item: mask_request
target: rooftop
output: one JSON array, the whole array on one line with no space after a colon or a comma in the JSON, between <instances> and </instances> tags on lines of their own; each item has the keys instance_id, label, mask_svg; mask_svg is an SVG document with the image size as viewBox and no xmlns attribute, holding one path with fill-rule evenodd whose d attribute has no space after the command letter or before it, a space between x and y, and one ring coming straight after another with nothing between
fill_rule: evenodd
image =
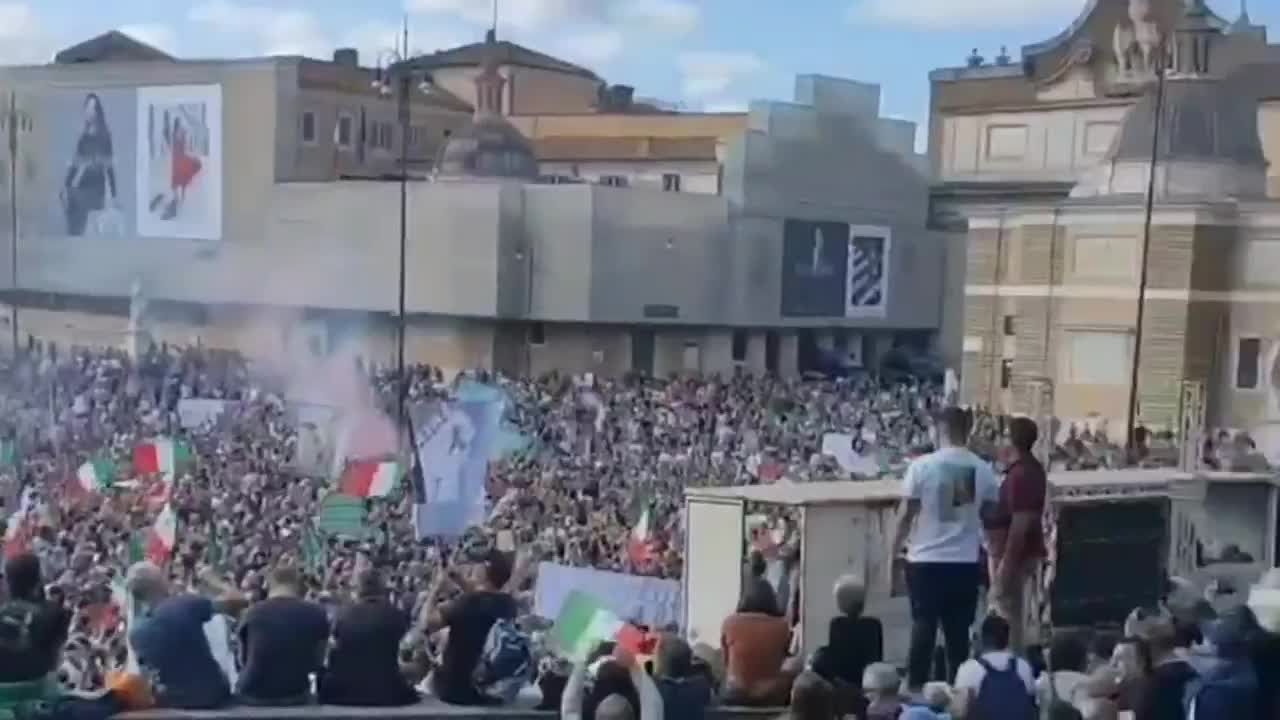
<instances>
[{"instance_id":1,"label":"rooftop","mask_svg":"<svg viewBox=\"0 0 1280 720\"><path fill-rule=\"evenodd\" d=\"M492 44L485 42L473 43L412 58L405 62L414 69L429 70L443 68L480 66L491 52L499 65L511 65L571 74L593 79L598 79L594 72L582 67L509 41L495 40Z\"/></svg>"}]
</instances>

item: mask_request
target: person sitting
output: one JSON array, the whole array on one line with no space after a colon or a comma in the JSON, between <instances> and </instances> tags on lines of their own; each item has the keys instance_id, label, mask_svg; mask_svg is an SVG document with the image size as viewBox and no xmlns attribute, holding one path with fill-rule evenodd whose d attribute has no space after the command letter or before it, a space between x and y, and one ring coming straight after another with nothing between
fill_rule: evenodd
<instances>
[{"instance_id":1,"label":"person sitting","mask_svg":"<svg viewBox=\"0 0 1280 720\"><path fill-rule=\"evenodd\" d=\"M827 644L833 669L838 678L856 687L860 686L863 672L868 665L883 660L883 629L879 620L862 616L866 595L866 586L854 576L844 576L837 580L834 587L836 605L841 614L830 621Z\"/></svg>"},{"instance_id":2,"label":"person sitting","mask_svg":"<svg viewBox=\"0 0 1280 720\"><path fill-rule=\"evenodd\" d=\"M560 716L562 720L663 720L664 708L662 697L652 678L646 673L640 663L624 649L610 644L603 644L588 659L575 665L564 690ZM588 691L588 676L594 667L594 678Z\"/></svg>"},{"instance_id":3,"label":"person sitting","mask_svg":"<svg viewBox=\"0 0 1280 720\"><path fill-rule=\"evenodd\" d=\"M387 707L417 703L418 696L401 673L399 659L400 642L411 626L407 614L391 603L381 573L374 568L364 568L356 577L356 601L341 611L334 624L332 642L327 667L319 682L319 697L323 704L371 707Z\"/></svg>"},{"instance_id":4,"label":"person sitting","mask_svg":"<svg viewBox=\"0 0 1280 720\"><path fill-rule=\"evenodd\" d=\"M951 693L947 684L940 682L927 682L923 690L922 702L905 706L898 720L951 720L950 708L951 702Z\"/></svg>"},{"instance_id":5,"label":"person sitting","mask_svg":"<svg viewBox=\"0 0 1280 720\"><path fill-rule=\"evenodd\" d=\"M725 703L758 706L775 706L784 704L790 692L791 677L782 670L788 655L790 630L778 607L776 597L768 583L761 581L748 586L735 613L727 618L722 625L722 647L726 664Z\"/></svg>"},{"instance_id":6,"label":"person sitting","mask_svg":"<svg viewBox=\"0 0 1280 720\"><path fill-rule=\"evenodd\" d=\"M689 645L676 634L666 633L659 638L655 660L655 681L663 701L664 715L668 720L703 720L708 706L712 704L714 697L714 690L706 674L695 671L692 651Z\"/></svg>"},{"instance_id":7,"label":"person sitting","mask_svg":"<svg viewBox=\"0 0 1280 720\"><path fill-rule=\"evenodd\" d=\"M990 615L981 622L979 636L982 654L961 664L958 670L955 685L961 706L965 708L967 717L995 717L1033 720L1036 715L1034 699L1035 685L1033 671L1029 663L1018 657L1009 649L1010 629L1008 622L998 615Z\"/></svg>"},{"instance_id":8,"label":"person sitting","mask_svg":"<svg viewBox=\"0 0 1280 720\"><path fill-rule=\"evenodd\" d=\"M1216 661L1201 671L1200 675L1189 683L1185 698L1188 720L1216 720L1220 718L1242 718L1251 719L1257 717L1260 691L1257 675L1249 654L1251 638L1255 635L1256 621L1251 611L1246 606L1231 609L1209 626L1207 635Z\"/></svg>"},{"instance_id":9,"label":"person sitting","mask_svg":"<svg viewBox=\"0 0 1280 720\"><path fill-rule=\"evenodd\" d=\"M1080 633L1069 631L1055 632L1049 647L1046 671L1037 678L1036 693L1039 706L1043 709L1049 709L1057 700L1075 709L1086 720L1104 720L1116 717L1115 703L1111 701L1106 691L1099 696L1096 683L1091 682L1088 672L1088 647ZM1114 691L1114 687L1108 689Z\"/></svg>"},{"instance_id":10,"label":"person sitting","mask_svg":"<svg viewBox=\"0 0 1280 720\"><path fill-rule=\"evenodd\" d=\"M238 694L246 704L282 706L308 704L311 695L310 676L323 670L330 632L328 617L321 606L303 600L303 580L296 568L282 566L271 575L267 599L250 607L239 629L244 670L238 681Z\"/></svg>"},{"instance_id":11,"label":"person sitting","mask_svg":"<svg viewBox=\"0 0 1280 720\"><path fill-rule=\"evenodd\" d=\"M34 554L22 553L8 559L4 567L4 579L9 598L0 605L0 715L26 702L54 699L60 694L54 674L60 663L61 653L67 638L71 617L66 610L50 602L44 597L40 562Z\"/></svg>"},{"instance_id":12,"label":"person sitting","mask_svg":"<svg viewBox=\"0 0 1280 720\"><path fill-rule=\"evenodd\" d=\"M204 627L216 614L235 615L247 605L243 595L222 585L215 577L205 577L206 583L218 589L220 596L215 601L195 594L173 594L162 569L149 562L140 562L129 569L126 588L133 598L140 620L129 632L129 642L136 653L139 666L151 685L158 707L183 709L218 709L231 700L230 682L215 658Z\"/></svg>"},{"instance_id":13,"label":"person sitting","mask_svg":"<svg viewBox=\"0 0 1280 720\"><path fill-rule=\"evenodd\" d=\"M840 716L837 712L835 697L831 685L815 672L805 671L797 675L791 688L787 712L780 716L779 720L835 720Z\"/></svg>"},{"instance_id":14,"label":"person sitting","mask_svg":"<svg viewBox=\"0 0 1280 720\"><path fill-rule=\"evenodd\" d=\"M901 681L897 669L887 663L878 662L868 665L865 669L860 683L868 703L863 716L868 720L896 720L901 713L903 708L900 693Z\"/></svg>"}]
</instances>

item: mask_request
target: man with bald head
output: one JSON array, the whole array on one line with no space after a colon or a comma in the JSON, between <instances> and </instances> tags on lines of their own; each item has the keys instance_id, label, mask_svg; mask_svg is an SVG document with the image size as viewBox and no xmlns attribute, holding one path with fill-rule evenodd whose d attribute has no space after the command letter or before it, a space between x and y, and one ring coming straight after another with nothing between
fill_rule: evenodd
<instances>
[{"instance_id":1,"label":"man with bald head","mask_svg":"<svg viewBox=\"0 0 1280 720\"><path fill-rule=\"evenodd\" d=\"M150 681L159 706L184 709L213 709L225 705L231 698L229 681L215 660L203 627L216 614L235 615L246 603L240 594L223 586L216 578L206 576L205 581L219 592L219 598L215 600L192 594L172 594L165 572L153 563L143 562L130 567L127 577L127 588L136 605L138 622L129 630L129 642L136 655L140 668Z\"/></svg>"}]
</instances>

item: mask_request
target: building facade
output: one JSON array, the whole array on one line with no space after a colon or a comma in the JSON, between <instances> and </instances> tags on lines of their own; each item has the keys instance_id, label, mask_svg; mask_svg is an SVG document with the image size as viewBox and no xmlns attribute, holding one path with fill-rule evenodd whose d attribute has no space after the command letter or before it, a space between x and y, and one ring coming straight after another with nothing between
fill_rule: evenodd
<instances>
[{"instance_id":1,"label":"building facade","mask_svg":"<svg viewBox=\"0 0 1280 720\"><path fill-rule=\"evenodd\" d=\"M967 401L1013 412L1032 412L1051 387L1051 413L1068 422L1105 419L1115 435L1127 425L1135 374L1136 421L1151 427L1178 428L1185 387L1203 388L1210 426L1243 428L1263 437L1276 419L1276 358L1280 295L1274 278L1280 266L1280 196L1276 161L1280 159L1280 51L1245 15L1233 23L1216 16L1201 3L1095 0L1076 23L1053 40L1024 48L1022 62L935 72L931 156L939 178L933 193L933 223L951 229L966 249L964 296L962 395Z\"/></svg>"},{"instance_id":2,"label":"building facade","mask_svg":"<svg viewBox=\"0 0 1280 720\"><path fill-rule=\"evenodd\" d=\"M833 78L799 77L794 102L759 102L739 117L616 111L557 116L510 114L510 63L499 57L470 74L471 96L462 101L442 78L443 66L427 63L437 90L414 102L405 211L406 342L409 358L450 368L491 367L514 372L732 371L735 367L791 373L828 363L869 364L896 344L931 347L939 327L944 257L925 223L929 189L923 159L911 151L911 126L878 115L878 88ZM17 157L2 156L1 167L17 166L16 184L5 174L0 284L18 311L18 334L59 342L123 343L131 297L145 297L147 331L156 340L243 349L251 354L280 347L327 353L343 346L382 365L395 358L400 257L400 183L377 181L396 169L399 127L385 140L394 102L370 89L371 72L341 53L335 63L283 58L227 62L119 59L3 69L0 82L22 122ZM544 157L550 144L594 137L608 143L645 142L629 162L649 164L651 175L680 175L679 193L656 182L549 183L558 166Z\"/></svg>"}]
</instances>

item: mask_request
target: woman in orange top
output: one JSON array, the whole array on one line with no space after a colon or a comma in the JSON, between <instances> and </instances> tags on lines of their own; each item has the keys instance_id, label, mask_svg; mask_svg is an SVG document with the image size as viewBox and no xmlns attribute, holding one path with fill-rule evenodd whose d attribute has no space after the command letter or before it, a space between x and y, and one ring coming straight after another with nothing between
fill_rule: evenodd
<instances>
[{"instance_id":1,"label":"woman in orange top","mask_svg":"<svg viewBox=\"0 0 1280 720\"><path fill-rule=\"evenodd\" d=\"M782 671L790 643L790 629L779 608L775 593L767 581L761 578L750 580L736 612L725 620L722 627L722 649L726 664L725 703L730 704L762 706L781 706L787 703L793 678L792 674Z\"/></svg>"}]
</instances>

